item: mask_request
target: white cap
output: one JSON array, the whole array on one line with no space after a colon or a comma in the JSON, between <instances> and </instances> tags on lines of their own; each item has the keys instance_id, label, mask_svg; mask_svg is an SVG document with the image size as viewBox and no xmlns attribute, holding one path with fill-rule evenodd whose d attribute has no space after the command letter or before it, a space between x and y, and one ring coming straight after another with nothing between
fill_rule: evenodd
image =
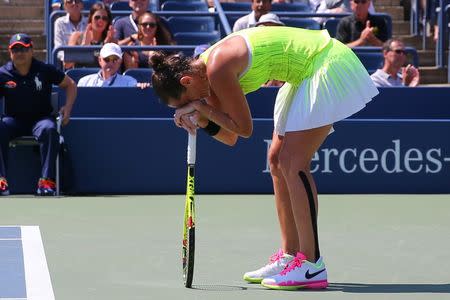
<instances>
[{"instance_id":1,"label":"white cap","mask_svg":"<svg viewBox=\"0 0 450 300\"><path fill-rule=\"evenodd\" d=\"M122 51L119 45L115 43L105 43L101 49L100 54L101 57L104 58L108 57L112 55L122 58Z\"/></svg>"},{"instance_id":2,"label":"white cap","mask_svg":"<svg viewBox=\"0 0 450 300\"><path fill-rule=\"evenodd\" d=\"M263 15L262 15L259 20L255 25L256 26L258 26L265 23L272 23L280 25L286 25L282 22L281 22L279 18L276 14L272 13L268 13Z\"/></svg>"}]
</instances>

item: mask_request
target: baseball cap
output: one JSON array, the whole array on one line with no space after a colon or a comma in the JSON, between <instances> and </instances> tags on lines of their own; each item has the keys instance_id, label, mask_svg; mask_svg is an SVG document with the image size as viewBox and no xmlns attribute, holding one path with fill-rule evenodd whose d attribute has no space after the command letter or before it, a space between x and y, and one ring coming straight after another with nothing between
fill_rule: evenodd
<instances>
[{"instance_id":1,"label":"baseball cap","mask_svg":"<svg viewBox=\"0 0 450 300\"><path fill-rule=\"evenodd\" d=\"M26 34L22 33L17 33L12 36L9 43L8 49L11 49L13 46L18 45L18 44L28 48L28 47L32 47L32 41L30 37Z\"/></svg>"},{"instance_id":2,"label":"baseball cap","mask_svg":"<svg viewBox=\"0 0 450 300\"><path fill-rule=\"evenodd\" d=\"M258 26L267 23L271 23L281 25L285 25L279 18L276 14L272 13L268 13L263 15L262 15L259 20L255 25L256 26Z\"/></svg>"},{"instance_id":3,"label":"baseball cap","mask_svg":"<svg viewBox=\"0 0 450 300\"><path fill-rule=\"evenodd\" d=\"M100 51L100 55L103 59L112 55L122 58L122 51L119 45L115 43L108 43L104 44Z\"/></svg>"}]
</instances>

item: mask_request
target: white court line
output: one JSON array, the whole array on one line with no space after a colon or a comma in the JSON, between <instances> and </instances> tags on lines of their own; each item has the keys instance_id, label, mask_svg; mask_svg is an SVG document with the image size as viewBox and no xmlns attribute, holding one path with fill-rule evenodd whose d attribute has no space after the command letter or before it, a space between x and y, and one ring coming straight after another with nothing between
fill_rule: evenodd
<instances>
[{"instance_id":1,"label":"white court line","mask_svg":"<svg viewBox=\"0 0 450 300\"><path fill-rule=\"evenodd\" d=\"M4 241L17 240L23 240L20 238L0 238L0 241ZM1 299L2 299L4 298L0 298Z\"/></svg>"},{"instance_id":2,"label":"white court line","mask_svg":"<svg viewBox=\"0 0 450 300\"><path fill-rule=\"evenodd\" d=\"M46 259L43 245L39 228L38 226L21 226L23 251L24 259L25 276L27 295L27 300L53 300L55 299L53 291L49 272Z\"/></svg>"}]
</instances>

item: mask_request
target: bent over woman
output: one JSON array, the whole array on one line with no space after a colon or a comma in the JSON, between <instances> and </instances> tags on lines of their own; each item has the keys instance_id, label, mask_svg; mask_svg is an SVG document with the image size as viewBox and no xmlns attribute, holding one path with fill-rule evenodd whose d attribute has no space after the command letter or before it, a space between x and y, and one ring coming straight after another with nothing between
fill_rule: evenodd
<instances>
[{"instance_id":1,"label":"bent over woman","mask_svg":"<svg viewBox=\"0 0 450 300\"><path fill-rule=\"evenodd\" d=\"M332 124L360 111L378 92L364 67L351 49L329 36L326 30L316 31L285 27L256 27L233 33L209 48L197 59L175 55L156 54L152 58L154 73L152 77L153 87L164 102L176 108L175 119L176 125L192 132L197 125L216 139L228 145L234 145L239 137L250 137L252 133L252 120L245 94L256 90L269 80L277 80L286 82L280 89L276 98L274 113L274 129L272 142L269 152L269 161L274 190L276 207L281 231L281 249L272 256L268 264L255 271L244 273L244 279L250 282L260 282L264 286L275 289L324 288L328 285L326 268L319 250L317 219L318 208L316 187L310 171L310 164L313 156L332 129Z\"/></svg>"}]
</instances>

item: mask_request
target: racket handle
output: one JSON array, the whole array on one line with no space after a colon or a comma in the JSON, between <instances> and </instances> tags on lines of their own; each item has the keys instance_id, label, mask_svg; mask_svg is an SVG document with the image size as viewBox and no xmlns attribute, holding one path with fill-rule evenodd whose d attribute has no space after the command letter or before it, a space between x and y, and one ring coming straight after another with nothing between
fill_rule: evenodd
<instances>
[{"instance_id":1,"label":"racket handle","mask_svg":"<svg viewBox=\"0 0 450 300\"><path fill-rule=\"evenodd\" d=\"M194 134L189 134L188 139L187 157L187 161L188 165L194 165L196 160L196 135Z\"/></svg>"}]
</instances>

